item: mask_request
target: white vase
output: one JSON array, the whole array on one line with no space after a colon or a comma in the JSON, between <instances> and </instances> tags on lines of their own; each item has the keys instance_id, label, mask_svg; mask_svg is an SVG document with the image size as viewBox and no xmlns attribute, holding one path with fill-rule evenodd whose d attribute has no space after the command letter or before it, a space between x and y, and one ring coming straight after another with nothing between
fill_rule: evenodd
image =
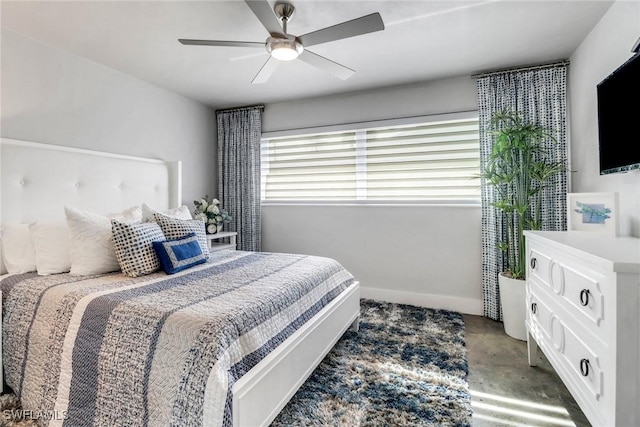
<instances>
[{"instance_id":1,"label":"white vase","mask_svg":"<svg viewBox=\"0 0 640 427\"><path fill-rule=\"evenodd\" d=\"M507 277L500 273L498 283L499 281L500 298L502 309L504 328L506 333L513 338L520 340L526 340L526 329L525 325L526 311L526 280L514 279Z\"/></svg>"}]
</instances>

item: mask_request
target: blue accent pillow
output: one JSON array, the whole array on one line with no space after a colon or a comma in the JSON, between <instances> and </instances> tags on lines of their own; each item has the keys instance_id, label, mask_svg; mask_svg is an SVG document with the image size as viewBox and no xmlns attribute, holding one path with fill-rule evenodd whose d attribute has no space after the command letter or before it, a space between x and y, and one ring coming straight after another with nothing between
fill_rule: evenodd
<instances>
[{"instance_id":1,"label":"blue accent pillow","mask_svg":"<svg viewBox=\"0 0 640 427\"><path fill-rule=\"evenodd\" d=\"M197 237L195 233L190 233L185 236L180 238L154 242L152 243L160 262L162 269L168 274L172 274L206 262L207 258L203 253Z\"/></svg>"}]
</instances>

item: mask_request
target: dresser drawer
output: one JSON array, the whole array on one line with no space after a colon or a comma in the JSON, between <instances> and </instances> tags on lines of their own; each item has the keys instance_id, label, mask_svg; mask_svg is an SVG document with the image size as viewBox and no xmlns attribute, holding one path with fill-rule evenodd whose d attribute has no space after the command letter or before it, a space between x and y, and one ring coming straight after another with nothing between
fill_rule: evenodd
<instances>
[{"instance_id":1,"label":"dresser drawer","mask_svg":"<svg viewBox=\"0 0 640 427\"><path fill-rule=\"evenodd\" d=\"M614 297L607 289L611 289L614 284L612 278L606 274L595 269L581 261L573 259L566 255L541 245L531 244L529 252L528 277L546 292L559 298L559 302L568 313L594 334L605 341L607 336L614 325L606 325L607 305L611 307L615 304ZM610 324L615 320L611 319Z\"/></svg>"},{"instance_id":2,"label":"dresser drawer","mask_svg":"<svg viewBox=\"0 0 640 427\"><path fill-rule=\"evenodd\" d=\"M588 413L593 411L593 417L602 417L602 414L607 413L606 409L609 404L606 398L605 387L607 381L614 382L613 373L607 371L606 366L610 366L602 358L606 355L605 348L598 342L586 342L563 318L563 312L557 312L547 300L548 296L539 294L539 290L535 286L527 291L528 319L529 329L536 341L552 364L582 408L589 407Z\"/></svg>"}]
</instances>

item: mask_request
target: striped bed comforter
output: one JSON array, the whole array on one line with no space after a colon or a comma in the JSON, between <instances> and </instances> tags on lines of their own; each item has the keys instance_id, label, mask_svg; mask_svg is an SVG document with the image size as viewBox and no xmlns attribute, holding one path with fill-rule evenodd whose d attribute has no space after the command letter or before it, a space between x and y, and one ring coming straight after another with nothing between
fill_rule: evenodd
<instances>
[{"instance_id":1,"label":"striped bed comforter","mask_svg":"<svg viewBox=\"0 0 640 427\"><path fill-rule=\"evenodd\" d=\"M232 384L353 282L353 276L333 259L312 256L234 251L213 252L209 262L171 276L160 273L131 279L120 274L78 277L67 274L38 276L33 273L10 276L2 280L4 364L6 382L21 399L24 408L41 417L41 424L51 426L231 426L231 388Z\"/></svg>"}]
</instances>

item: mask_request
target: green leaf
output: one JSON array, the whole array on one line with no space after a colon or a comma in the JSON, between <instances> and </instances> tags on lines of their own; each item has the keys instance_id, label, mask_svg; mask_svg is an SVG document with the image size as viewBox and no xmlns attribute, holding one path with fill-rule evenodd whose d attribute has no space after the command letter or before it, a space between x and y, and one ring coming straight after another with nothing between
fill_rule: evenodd
<instances>
[{"instance_id":1,"label":"green leaf","mask_svg":"<svg viewBox=\"0 0 640 427\"><path fill-rule=\"evenodd\" d=\"M497 246L506 253L507 268L515 278L524 278L526 271L523 229L527 228L538 229L542 227L542 223L536 219L540 217L539 206L541 193L548 181L557 174L567 170L565 162L553 160L548 149L552 143L557 142L553 130L526 120L523 112L504 110L492 114L487 132L494 140L488 157L484 162L480 177L484 179L483 184L494 188L496 197L493 206L502 213L508 239ZM536 213L532 208L535 204Z\"/></svg>"}]
</instances>

